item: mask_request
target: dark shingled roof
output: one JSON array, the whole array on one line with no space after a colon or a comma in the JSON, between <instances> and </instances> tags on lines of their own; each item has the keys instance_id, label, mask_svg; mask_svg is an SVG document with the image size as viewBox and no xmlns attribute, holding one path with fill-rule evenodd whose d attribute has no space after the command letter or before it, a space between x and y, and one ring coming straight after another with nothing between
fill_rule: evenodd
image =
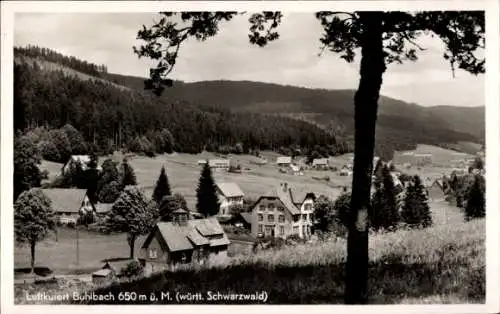
<instances>
[{"instance_id":1,"label":"dark shingled roof","mask_svg":"<svg viewBox=\"0 0 500 314\"><path fill-rule=\"evenodd\" d=\"M246 222L250 224L251 224L252 218L252 213L250 212L241 212L240 215L245 221Z\"/></svg>"},{"instance_id":2,"label":"dark shingled roof","mask_svg":"<svg viewBox=\"0 0 500 314\"><path fill-rule=\"evenodd\" d=\"M85 189L65 189L55 188L53 189L42 189L42 192L51 200L52 204L52 208L54 212L64 212L79 213L82 203L87 192Z\"/></svg>"},{"instance_id":3,"label":"dark shingled roof","mask_svg":"<svg viewBox=\"0 0 500 314\"><path fill-rule=\"evenodd\" d=\"M212 246L227 245L229 244L229 240L215 217L206 219L188 220L184 226L171 222L160 222L157 224L155 229L145 241L142 247L145 248L149 245L150 239L155 232L157 229L167 247L170 252L187 250L191 250L196 246L208 245ZM213 236L219 236L219 239L208 239Z\"/></svg>"},{"instance_id":4,"label":"dark shingled roof","mask_svg":"<svg viewBox=\"0 0 500 314\"><path fill-rule=\"evenodd\" d=\"M289 187L288 185L285 190L284 185L279 185L274 188L269 190L266 194L261 197L279 198L280 200L292 215L300 214L300 209L296 206L302 204L309 195L315 198L315 194L311 192L304 190Z\"/></svg>"}]
</instances>

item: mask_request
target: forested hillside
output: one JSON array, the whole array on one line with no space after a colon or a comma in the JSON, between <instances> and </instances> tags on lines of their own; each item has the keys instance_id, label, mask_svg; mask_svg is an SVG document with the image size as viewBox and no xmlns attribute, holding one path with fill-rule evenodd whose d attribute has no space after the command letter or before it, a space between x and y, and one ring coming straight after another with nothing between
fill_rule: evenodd
<instances>
[{"instance_id":1,"label":"forested hillside","mask_svg":"<svg viewBox=\"0 0 500 314\"><path fill-rule=\"evenodd\" d=\"M198 152L204 149L215 151L248 151L254 149L302 148L310 151L313 147L328 146L321 153L338 154L351 151L353 132L353 90L323 90L245 81L211 81L192 83L174 82L174 86L159 98L144 90L144 78L107 73L106 66L99 66L71 57L67 57L45 48L30 47L15 49L15 129L40 126L55 128L70 124L83 134L86 140L105 150L128 146L139 138L152 140L151 133L166 129L170 132L174 141L173 149L180 152ZM484 135L484 108L468 108L461 110L440 107L426 108L381 96L376 138L376 154L390 159L394 150L414 149L418 143L442 146L464 141L481 142ZM61 67L40 66L44 61Z\"/></svg>"},{"instance_id":2,"label":"forested hillside","mask_svg":"<svg viewBox=\"0 0 500 314\"><path fill-rule=\"evenodd\" d=\"M40 68L31 55L28 57L17 51L14 73L14 87L15 129L20 130L43 126L47 128L59 128L67 124L74 126L88 142L93 143L103 150L130 146L139 140L153 141L153 133L167 129L172 136L174 150L180 152L196 153L204 149L218 151L231 149L235 147L243 151L254 149L278 149L282 147L312 148L317 145L328 147L330 154L344 153L348 147L321 128L306 122L284 117L242 112L231 112L227 110L210 108L205 110L184 100L170 100L158 97L142 91L117 88L115 84L101 80L83 79L66 71Z\"/></svg>"},{"instance_id":3,"label":"forested hillside","mask_svg":"<svg viewBox=\"0 0 500 314\"><path fill-rule=\"evenodd\" d=\"M174 82L173 88L168 89L163 97L173 100L184 100L197 105L228 109L234 112L248 112L284 115L311 122L346 136L352 135L354 130L354 108L353 104L354 90L334 90L312 89L266 83L243 81L204 81L194 83ZM424 107L383 96L380 100L380 109L378 119L376 140L378 150L384 150L383 147L391 147L398 150L411 149L420 143L439 145L461 141L481 142L484 138L484 107L465 108L455 107ZM144 79L142 78L106 73L105 77L114 82L135 89L144 89Z\"/></svg>"}]
</instances>

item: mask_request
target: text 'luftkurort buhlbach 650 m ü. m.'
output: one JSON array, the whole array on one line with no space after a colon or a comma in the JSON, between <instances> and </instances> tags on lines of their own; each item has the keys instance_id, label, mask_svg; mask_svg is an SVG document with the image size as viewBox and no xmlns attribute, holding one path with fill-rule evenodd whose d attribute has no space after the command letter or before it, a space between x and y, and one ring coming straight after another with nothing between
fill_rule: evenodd
<instances>
[{"instance_id":1,"label":"text 'luftkurort buhlbach 650 m \u00fc. m.'","mask_svg":"<svg viewBox=\"0 0 500 314\"><path fill-rule=\"evenodd\" d=\"M27 302L42 303L82 303L87 304L91 303L98 304L122 304L126 303L133 304L152 304L156 303L169 304L181 304L204 303L202 304L217 303L221 304L228 303L241 303L245 304L266 303L269 297L267 291L260 291L249 293L223 292L216 291L196 292L172 291L166 291L146 293L130 292L123 291L116 293L110 292L106 293L88 292L81 293L77 292L72 293L52 294L44 292L33 294L26 293L25 297Z\"/></svg>"}]
</instances>

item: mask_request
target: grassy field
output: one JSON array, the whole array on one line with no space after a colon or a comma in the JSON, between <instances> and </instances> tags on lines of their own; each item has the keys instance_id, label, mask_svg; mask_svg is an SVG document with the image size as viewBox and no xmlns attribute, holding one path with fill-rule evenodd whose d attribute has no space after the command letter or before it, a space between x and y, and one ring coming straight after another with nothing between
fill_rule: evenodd
<instances>
[{"instance_id":1,"label":"grassy field","mask_svg":"<svg viewBox=\"0 0 500 314\"><path fill-rule=\"evenodd\" d=\"M247 197L256 198L280 183L285 181L295 188L301 190L312 191L319 195L323 194L335 200L340 194L343 186L350 186L352 177L339 176L337 172L327 171L306 170L302 176L280 173L275 163L278 154L271 152L262 152L263 157L268 160L268 164L260 166L250 163L254 156L242 155L234 155L229 157L235 162L242 166L243 174L213 171L214 177L217 182L230 181L237 183L241 188ZM134 156L128 157L130 165L134 168L138 183L147 196L151 196L162 166L166 168L171 187L174 193L181 193L185 197L189 207L194 209L196 205L196 189L201 169L197 162L204 159L221 158L211 153L205 152L197 155L183 154L162 155L151 158L140 156ZM433 179L442 177L443 174L450 174L451 169L442 167L425 167L420 169L413 167L409 169L400 169L410 174L419 174L425 182L429 182ZM41 168L49 171L49 178L54 178L60 171L62 164L43 161ZM332 166L340 167L351 162L352 154L343 155L329 158ZM114 155L100 158L98 162L102 163L104 159L111 158L117 162L122 162L123 154L115 153ZM329 176L329 182L312 178L325 176ZM419 150L431 149L429 147L422 145ZM443 149L430 147L436 151Z\"/></svg>"},{"instance_id":2,"label":"grassy field","mask_svg":"<svg viewBox=\"0 0 500 314\"><path fill-rule=\"evenodd\" d=\"M83 230L79 230L78 242L79 250L79 259L77 265L77 251L76 247L77 239L77 229L59 228L57 234L52 234L45 240L37 244L36 248L35 265L39 267L47 267L57 274L91 273L91 272L101 268L103 264L102 260L110 258L129 257L129 247L127 243L125 234L118 234L106 235ZM24 268L30 266L30 251L28 246L16 246L14 252L14 262L15 268ZM144 241L144 236L137 240L135 248L136 255Z\"/></svg>"},{"instance_id":3,"label":"grassy field","mask_svg":"<svg viewBox=\"0 0 500 314\"><path fill-rule=\"evenodd\" d=\"M425 230L401 230L395 233L385 234L374 234L370 236L369 302L374 304L427 303L483 303L485 299L485 220L478 220L450 225L438 225ZM287 248L276 251L264 251L252 256L242 257L222 266L196 270L160 273L148 278L97 289L95 293L104 294L126 291L149 295L152 291L160 298L160 292L201 292L205 299L197 301L185 301L184 303L244 303L249 301L223 300L216 302L207 302L207 291L216 291L223 293L249 293L265 291L268 297L266 304L337 304L343 302L344 276L344 266L346 259L345 241L330 241ZM153 301L146 300L131 303L178 303L174 300ZM250 303L262 303L257 300Z\"/></svg>"},{"instance_id":4,"label":"grassy field","mask_svg":"<svg viewBox=\"0 0 500 314\"><path fill-rule=\"evenodd\" d=\"M125 234L117 234L107 235L80 230L78 238L79 250L79 264L76 263L77 255L76 243L77 235L75 229L63 228L58 228L57 237L53 234L43 241L37 244L36 251L36 266L50 268L56 274L64 274L89 273L102 267L102 260L112 258L129 257L129 247L127 243ZM431 202L430 205L433 215L433 220L436 226L446 225L451 226L463 224L463 215L458 208L451 206L444 202ZM14 263L16 268L22 268L29 267L30 263L30 254L29 247L25 246L16 246L14 252ZM144 237L140 237L136 242L135 248L136 256L144 240Z\"/></svg>"}]
</instances>

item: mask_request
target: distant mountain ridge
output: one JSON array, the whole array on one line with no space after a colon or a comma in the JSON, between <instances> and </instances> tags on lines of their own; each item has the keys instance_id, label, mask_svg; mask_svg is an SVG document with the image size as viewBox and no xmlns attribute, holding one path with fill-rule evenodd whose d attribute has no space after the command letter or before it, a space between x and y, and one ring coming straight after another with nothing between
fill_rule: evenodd
<instances>
[{"instance_id":1,"label":"distant mountain ridge","mask_svg":"<svg viewBox=\"0 0 500 314\"><path fill-rule=\"evenodd\" d=\"M246 111L266 113L277 113L318 114L313 120L321 124L325 124L333 117L341 118L354 115L353 101L355 90L338 90L316 89L250 81L222 81L205 81L189 83L176 81L173 87L165 92L165 96L174 99L181 99L193 103L220 107L237 111ZM384 96L380 96L379 119L385 121L390 117L397 117L409 121L414 121L419 123L438 124L442 127L461 133L466 133L472 135L478 139L484 139L485 106L471 107L444 106L426 107ZM114 82L135 89L142 89L144 78L107 73L105 77Z\"/></svg>"},{"instance_id":2,"label":"distant mountain ridge","mask_svg":"<svg viewBox=\"0 0 500 314\"><path fill-rule=\"evenodd\" d=\"M192 105L210 114L213 110L233 112L284 116L306 121L319 126L337 137L347 139L352 142L354 130L354 109L353 102L355 90L338 90L316 89L259 82L218 80L188 83L175 80L173 87L166 90L161 97L162 101L155 105L180 102ZM381 95L377 125L376 142L379 150L389 147L396 150L413 149L418 143L448 147L452 144L463 142L484 143L484 107L465 108L448 106L432 107L424 107ZM95 80L113 83L113 87L144 93L144 78L110 73L100 70ZM60 68L64 69L72 65L55 63L48 59L40 58L51 64L46 70L52 70L54 64ZM89 73L76 76L83 80L93 78ZM88 63L81 61L76 63L77 67L88 67ZM78 73L78 69L65 71ZM40 59L39 55L28 57ZM75 62L71 56L68 62Z\"/></svg>"}]
</instances>

